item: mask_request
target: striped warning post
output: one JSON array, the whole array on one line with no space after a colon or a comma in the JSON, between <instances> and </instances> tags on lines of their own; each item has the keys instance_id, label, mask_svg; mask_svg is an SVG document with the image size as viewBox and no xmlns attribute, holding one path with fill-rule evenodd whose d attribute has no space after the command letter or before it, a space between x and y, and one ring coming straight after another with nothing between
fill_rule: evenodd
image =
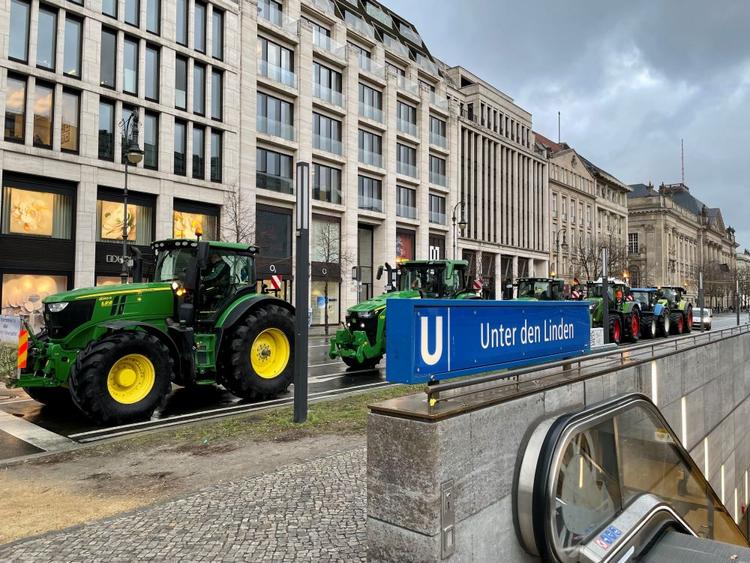
<instances>
[{"instance_id":1,"label":"striped warning post","mask_svg":"<svg viewBox=\"0 0 750 563\"><path fill-rule=\"evenodd\" d=\"M25 330L21 330L19 334L18 359L17 365L19 369L23 369L27 367L28 351L28 332Z\"/></svg>"}]
</instances>

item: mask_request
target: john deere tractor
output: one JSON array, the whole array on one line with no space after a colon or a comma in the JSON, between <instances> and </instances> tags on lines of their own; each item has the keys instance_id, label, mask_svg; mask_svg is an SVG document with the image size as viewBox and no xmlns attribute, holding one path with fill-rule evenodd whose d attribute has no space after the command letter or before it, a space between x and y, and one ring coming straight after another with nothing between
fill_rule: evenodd
<instances>
[{"instance_id":1,"label":"john deere tractor","mask_svg":"<svg viewBox=\"0 0 750 563\"><path fill-rule=\"evenodd\" d=\"M623 281L611 278L607 282L609 327L610 342L619 344L626 340L637 342L641 335L640 306L635 302L628 285ZM600 329L603 325L603 306L604 284L601 279L596 282L589 282L587 285L592 323L592 327Z\"/></svg>"},{"instance_id":2,"label":"john deere tractor","mask_svg":"<svg viewBox=\"0 0 750 563\"><path fill-rule=\"evenodd\" d=\"M44 300L45 331L31 337L29 364L12 386L24 388L30 396L46 404L58 405L71 398L81 411L100 424L116 424L148 419L170 390L172 383L185 386L220 383L235 395L247 399L271 397L286 391L293 379L294 309L284 301L256 292L255 265L256 248L248 245L186 240L166 240L152 244L157 256L153 282L81 289L50 296Z\"/></svg>"},{"instance_id":3,"label":"john deere tractor","mask_svg":"<svg viewBox=\"0 0 750 563\"><path fill-rule=\"evenodd\" d=\"M685 298L687 291L684 287L674 286L663 286L657 289L658 302L668 308L671 314L671 330L673 334L677 334L690 333L692 330L693 316L693 306Z\"/></svg>"},{"instance_id":4,"label":"john deere tractor","mask_svg":"<svg viewBox=\"0 0 750 563\"><path fill-rule=\"evenodd\" d=\"M517 296L517 300L534 301L558 301L564 299L564 287L565 283L563 279L543 278L519 278L517 283L518 287Z\"/></svg>"},{"instance_id":5,"label":"john deere tractor","mask_svg":"<svg viewBox=\"0 0 750 563\"><path fill-rule=\"evenodd\" d=\"M348 367L361 369L372 369L379 363L386 352L385 336L386 302L392 299L417 299L421 298L454 299L479 299L476 293L469 288L469 282L467 274L468 261L440 261L410 261L402 262L396 271L386 264L388 275L388 289L386 293L378 297L358 304L348 309L344 328L340 329L331 340L329 354L332 359L340 357ZM384 270L380 267L377 278L381 279Z\"/></svg>"}]
</instances>

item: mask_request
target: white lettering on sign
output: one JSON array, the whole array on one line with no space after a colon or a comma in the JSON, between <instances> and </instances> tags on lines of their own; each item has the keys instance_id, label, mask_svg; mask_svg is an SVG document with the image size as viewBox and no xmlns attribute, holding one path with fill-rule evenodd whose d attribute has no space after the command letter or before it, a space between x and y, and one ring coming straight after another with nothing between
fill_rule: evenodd
<instances>
[{"instance_id":1,"label":"white lettering on sign","mask_svg":"<svg viewBox=\"0 0 750 563\"><path fill-rule=\"evenodd\" d=\"M509 327L502 324L494 327L488 322L481 322L480 327L480 336L482 349L513 347L518 343L522 345L528 345L573 340L575 336L574 324L565 322L563 318L558 321L544 320L542 325L530 325L526 319L522 327Z\"/></svg>"},{"instance_id":2,"label":"white lettering on sign","mask_svg":"<svg viewBox=\"0 0 750 563\"><path fill-rule=\"evenodd\" d=\"M421 353L422 359L426 365L433 366L439 362L443 354L443 317L438 315L435 319L435 350L430 353L428 344L429 336L429 320L426 316L421 318Z\"/></svg>"}]
</instances>

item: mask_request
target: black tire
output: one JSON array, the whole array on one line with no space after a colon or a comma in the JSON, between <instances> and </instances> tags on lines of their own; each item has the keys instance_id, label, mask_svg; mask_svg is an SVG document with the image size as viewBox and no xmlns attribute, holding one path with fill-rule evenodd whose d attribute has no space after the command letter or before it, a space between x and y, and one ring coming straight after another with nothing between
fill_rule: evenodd
<instances>
[{"instance_id":1,"label":"black tire","mask_svg":"<svg viewBox=\"0 0 750 563\"><path fill-rule=\"evenodd\" d=\"M294 367L295 327L293 315L286 309L273 304L250 312L233 330L226 341L221 375L219 381L233 394L244 399L253 400L260 400L274 397L287 391L294 379ZM276 376L271 379L265 379L256 373L251 362L251 352L253 344L258 336L268 329L279 329L286 338L289 346L289 357L283 370Z\"/></svg>"},{"instance_id":2,"label":"black tire","mask_svg":"<svg viewBox=\"0 0 750 563\"><path fill-rule=\"evenodd\" d=\"M69 390L63 387L30 387L23 389L32 399L44 405L53 409L70 408L73 404Z\"/></svg>"},{"instance_id":3,"label":"black tire","mask_svg":"<svg viewBox=\"0 0 750 563\"><path fill-rule=\"evenodd\" d=\"M691 333L693 329L692 324L692 307L688 307L684 315L684 333L687 334Z\"/></svg>"},{"instance_id":4,"label":"black tire","mask_svg":"<svg viewBox=\"0 0 750 563\"><path fill-rule=\"evenodd\" d=\"M671 330L672 334L678 335L682 335L684 332L684 320L683 316L681 312L675 314L671 321L672 328Z\"/></svg>"},{"instance_id":5,"label":"black tire","mask_svg":"<svg viewBox=\"0 0 750 563\"><path fill-rule=\"evenodd\" d=\"M630 315L627 320L629 324L628 328L629 338L631 342L638 342L640 338L641 334L641 325L640 314L638 309L633 309Z\"/></svg>"},{"instance_id":6,"label":"black tire","mask_svg":"<svg viewBox=\"0 0 750 563\"><path fill-rule=\"evenodd\" d=\"M142 331L124 331L110 335L92 343L78 355L69 379L70 393L75 404L84 414L99 424L106 425L115 425L144 420L148 420L170 390L173 367L173 361L167 348L158 338ZM127 404L119 401L112 396L109 390L108 381L110 370L117 361L130 354L138 354L146 357L153 365L155 376L153 384L145 397L135 403Z\"/></svg>"},{"instance_id":7,"label":"black tire","mask_svg":"<svg viewBox=\"0 0 750 563\"><path fill-rule=\"evenodd\" d=\"M671 317L667 312L663 312L660 316L659 328L659 332L660 336L665 337L669 337L672 329Z\"/></svg>"},{"instance_id":8,"label":"black tire","mask_svg":"<svg viewBox=\"0 0 750 563\"><path fill-rule=\"evenodd\" d=\"M610 343L613 343L619 345L622 343L623 337L623 328L621 320L619 317L614 317L610 322Z\"/></svg>"},{"instance_id":9,"label":"black tire","mask_svg":"<svg viewBox=\"0 0 750 563\"><path fill-rule=\"evenodd\" d=\"M350 368L358 370L371 370L375 369L382 359L382 356L377 356L373 358L365 358L364 362L361 363L356 360L356 358L342 357L342 359L346 365Z\"/></svg>"},{"instance_id":10,"label":"black tire","mask_svg":"<svg viewBox=\"0 0 750 563\"><path fill-rule=\"evenodd\" d=\"M649 321L644 321L645 325L642 329L642 336L645 338L652 339L656 337L658 330L658 323L656 317L652 315L648 320Z\"/></svg>"}]
</instances>

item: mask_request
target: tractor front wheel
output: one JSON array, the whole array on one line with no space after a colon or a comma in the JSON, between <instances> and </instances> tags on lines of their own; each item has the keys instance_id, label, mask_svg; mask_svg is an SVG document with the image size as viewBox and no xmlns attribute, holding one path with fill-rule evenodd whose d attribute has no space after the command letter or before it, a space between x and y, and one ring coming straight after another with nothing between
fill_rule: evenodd
<instances>
[{"instance_id":1,"label":"tractor front wheel","mask_svg":"<svg viewBox=\"0 0 750 563\"><path fill-rule=\"evenodd\" d=\"M80 353L71 372L69 383L71 396L81 411L96 422L104 425L121 424L149 419L170 390L173 361L167 348L158 338L143 331L124 331L110 335L92 343Z\"/></svg>"},{"instance_id":2,"label":"tractor front wheel","mask_svg":"<svg viewBox=\"0 0 750 563\"><path fill-rule=\"evenodd\" d=\"M622 324L620 319L616 317L611 321L610 326L610 342L619 345L622 341Z\"/></svg>"},{"instance_id":3,"label":"tractor front wheel","mask_svg":"<svg viewBox=\"0 0 750 563\"><path fill-rule=\"evenodd\" d=\"M220 381L230 392L239 397L251 400L270 398L286 392L293 381L294 373L294 318L288 310L275 305L269 305L252 312L239 324L235 327L228 340L228 345Z\"/></svg>"},{"instance_id":4,"label":"tractor front wheel","mask_svg":"<svg viewBox=\"0 0 750 563\"><path fill-rule=\"evenodd\" d=\"M630 318L630 338L631 342L636 342L639 340L641 331L640 328L640 315L637 309L632 311Z\"/></svg>"},{"instance_id":5,"label":"tractor front wheel","mask_svg":"<svg viewBox=\"0 0 750 563\"><path fill-rule=\"evenodd\" d=\"M382 359L382 356L377 356L373 358L365 358L364 362L358 362L356 358L342 357L342 359L346 365L350 368L357 370L371 370L375 369Z\"/></svg>"},{"instance_id":6,"label":"tractor front wheel","mask_svg":"<svg viewBox=\"0 0 750 563\"><path fill-rule=\"evenodd\" d=\"M660 323L660 336L667 338L671 333L671 320L670 316L667 312L663 312L661 316Z\"/></svg>"},{"instance_id":7,"label":"tractor front wheel","mask_svg":"<svg viewBox=\"0 0 750 563\"><path fill-rule=\"evenodd\" d=\"M693 314L692 307L688 307L684 319L684 331L686 334L692 332L693 326Z\"/></svg>"},{"instance_id":8,"label":"tractor front wheel","mask_svg":"<svg viewBox=\"0 0 750 563\"><path fill-rule=\"evenodd\" d=\"M68 389L63 387L30 387L23 389L32 399L52 409L65 408L69 407L72 403L70 393Z\"/></svg>"}]
</instances>

